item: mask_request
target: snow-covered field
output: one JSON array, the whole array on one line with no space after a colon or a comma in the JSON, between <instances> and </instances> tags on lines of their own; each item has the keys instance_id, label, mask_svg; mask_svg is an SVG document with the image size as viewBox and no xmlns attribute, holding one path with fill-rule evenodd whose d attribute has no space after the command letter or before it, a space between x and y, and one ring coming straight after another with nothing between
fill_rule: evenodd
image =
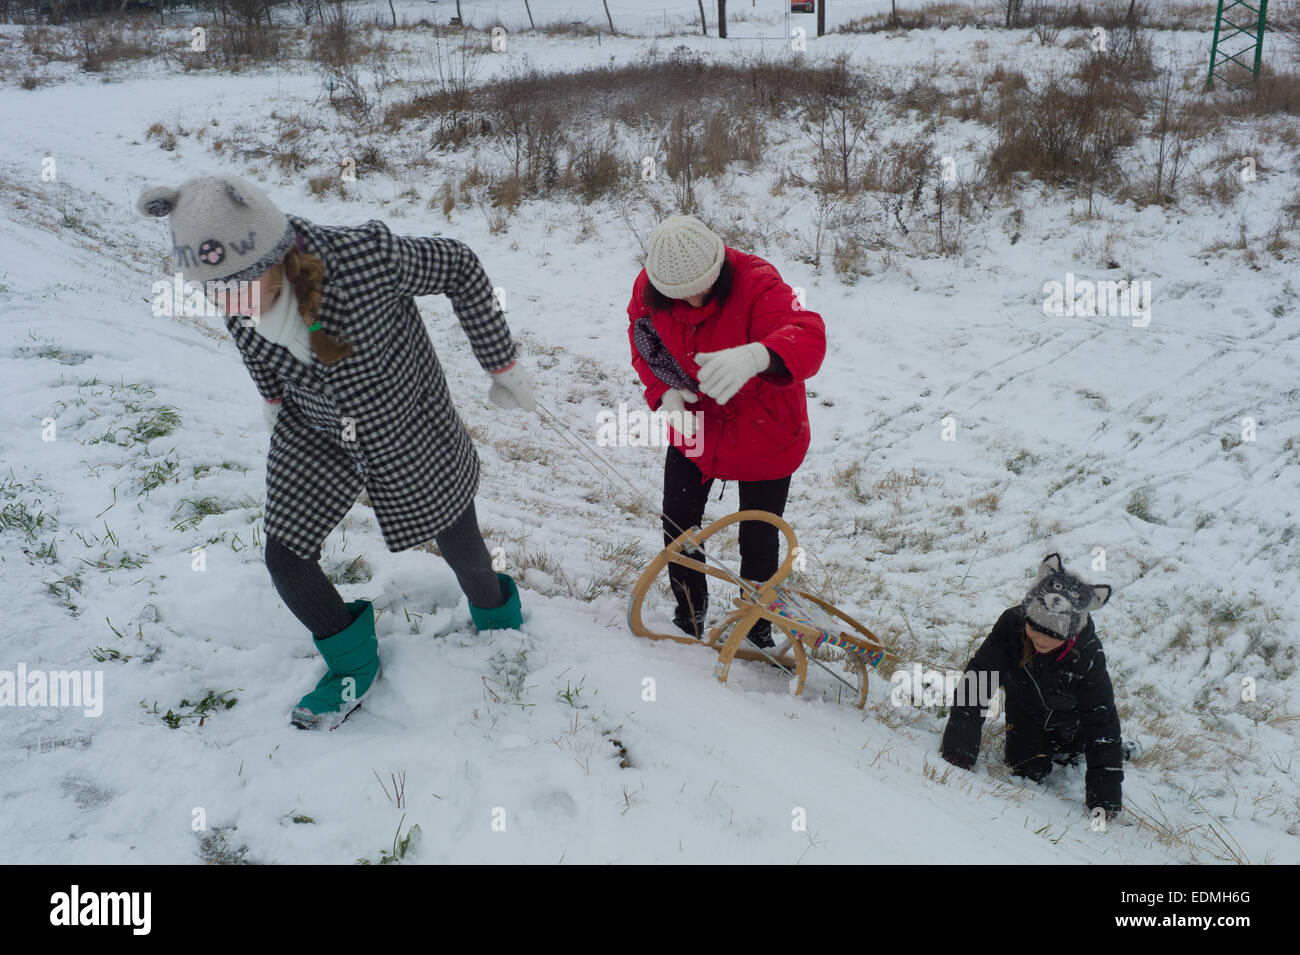
<instances>
[{"instance_id":1,"label":"snow-covered field","mask_svg":"<svg viewBox=\"0 0 1300 955\"><path fill-rule=\"evenodd\" d=\"M213 127L249 146L275 140L277 115L332 116L318 70L306 64L184 73L144 60L92 76L56 62L37 89L0 86L0 456L1 670L102 670L103 715L53 708L0 708L0 842L13 862L376 862L417 824L406 862L1300 862L1296 651L1300 620L1300 336L1294 253L1252 255L1300 183L1296 148L1245 123L1233 133L1260 155L1260 175L1228 208L1126 205L1102 198L1097 213L1036 183L969 227L955 255L893 250L850 284L804 260L816 214L805 190L771 188L798 141L774 142L772 162L701 193L708 213L765 238L757 248L827 321L830 353L809 388L814 440L786 511L810 557L806 580L887 638L908 663L959 669L1002 609L1019 600L1044 554L1116 591L1097 617L1126 731L1147 750L1125 773L1125 813L1102 833L1090 829L1080 769L1058 770L1041 786L1007 776L995 720L974 774L950 768L937 755L943 717L930 708L892 705L887 680L876 677L866 710L835 701L835 685L818 672L802 698L772 669L738 662L721 685L707 650L635 639L623 619L633 579L656 550L662 450L595 446L599 412L641 402L628 357L625 306L652 221L612 202L526 201L499 229L478 205L439 212L436 190L470 158L447 152L427 167L359 178L343 199L252 155L212 152ZM487 405L487 382L444 299L421 300L428 327L484 463L479 518L523 588L524 631L476 635L450 569L427 551L387 552L370 511L359 503L326 544L324 560L345 598L375 601L385 678L338 732L305 734L287 725L287 711L320 674L312 643L272 589L261 555L266 443L259 398L219 317L151 315L152 284L171 276L165 227L132 211L141 188L220 170L259 178L282 208L323 224L385 219L400 234L443 232L469 242L507 296L508 315L543 403L642 491L608 483L543 420ZM514 34L478 77L641 60L649 47L685 46L711 58L785 54L783 42L691 36L695 3L610 4L620 36ZM971 61L1037 70L1068 54L1021 31L956 29L808 37L810 61L847 53L855 67L944 75ZM1150 281L1151 319L1044 315L1044 284L1068 277ZM782 8L734 3L732 34L782 36ZM532 0L540 22L605 21L600 4ZM934 133L960 167L986 131L948 119ZM463 2L469 24L527 25L522 4ZM1205 34L1166 33L1161 47L1199 72L1209 47ZM887 2L836 0L832 24L888 8ZM399 18L445 20L453 4L397 4ZM425 37L405 30L398 41L418 60ZM177 132L170 150L146 133L154 123ZM736 509L731 484L710 518ZM10 54L22 28L2 26ZM715 553L735 565L734 539Z\"/></svg>"}]
</instances>

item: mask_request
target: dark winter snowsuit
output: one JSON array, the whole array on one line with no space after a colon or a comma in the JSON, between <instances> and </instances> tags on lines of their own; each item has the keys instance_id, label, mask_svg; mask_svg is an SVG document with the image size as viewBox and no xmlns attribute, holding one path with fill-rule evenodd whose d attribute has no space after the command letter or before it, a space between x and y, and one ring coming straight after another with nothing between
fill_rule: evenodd
<instances>
[{"instance_id":1,"label":"dark winter snowsuit","mask_svg":"<svg viewBox=\"0 0 1300 955\"><path fill-rule=\"evenodd\" d=\"M1087 807L1121 811L1122 757L1121 728L1103 650L1091 619L1072 648L1057 662L1058 651L1035 655L1022 667L1025 615L1019 606L1005 610L966 668L966 672L997 672L999 684L1006 691L1006 762L1015 774L1038 780L1050 773L1053 760L1069 763L1082 754L1086 757L1085 796ZM953 706L941 743L943 756L973 763L979 753L983 719L978 705Z\"/></svg>"}]
</instances>

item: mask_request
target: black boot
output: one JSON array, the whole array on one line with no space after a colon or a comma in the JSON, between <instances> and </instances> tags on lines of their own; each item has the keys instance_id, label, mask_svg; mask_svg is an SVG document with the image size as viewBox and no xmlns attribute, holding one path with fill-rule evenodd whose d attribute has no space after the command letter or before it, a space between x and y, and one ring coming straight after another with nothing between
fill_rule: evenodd
<instances>
[{"instance_id":1,"label":"black boot","mask_svg":"<svg viewBox=\"0 0 1300 955\"><path fill-rule=\"evenodd\" d=\"M673 623L681 630L688 635L699 639L703 638L705 622L705 612L699 612L693 616L679 612L674 616Z\"/></svg>"},{"instance_id":2,"label":"black boot","mask_svg":"<svg viewBox=\"0 0 1300 955\"><path fill-rule=\"evenodd\" d=\"M685 593L679 590L677 607L673 619L674 624L685 633L697 639L703 639L708 605L707 591L696 590L692 593Z\"/></svg>"},{"instance_id":3,"label":"black boot","mask_svg":"<svg viewBox=\"0 0 1300 955\"><path fill-rule=\"evenodd\" d=\"M775 646L771 633L771 622L765 618L761 618L751 627L746 639L755 646L765 649L769 649Z\"/></svg>"},{"instance_id":4,"label":"black boot","mask_svg":"<svg viewBox=\"0 0 1300 955\"><path fill-rule=\"evenodd\" d=\"M765 618L760 618L751 628L746 638L748 642L760 648L769 649L775 646L771 633L771 622ZM762 583L750 581L752 590L741 589L739 594L742 599L751 599Z\"/></svg>"},{"instance_id":5,"label":"black boot","mask_svg":"<svg viewBox=\"0 0 1300 955\"><path fill-rule=\"evenodd\" d=\"M709 604L707 578L705 574L670 563L668 570L670 589L676 603L673 623L687 635L700 639L704 636L707 612ZM706 559L702 550L686 551L686 556L701 562Z\"/></svg>"}]
</instances>

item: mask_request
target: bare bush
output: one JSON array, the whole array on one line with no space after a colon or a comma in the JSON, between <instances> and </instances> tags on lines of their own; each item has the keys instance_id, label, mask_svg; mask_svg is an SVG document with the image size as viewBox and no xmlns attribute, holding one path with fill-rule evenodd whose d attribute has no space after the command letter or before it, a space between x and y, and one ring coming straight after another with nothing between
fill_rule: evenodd
<instances>
[{"instance_id":1,"label":"bare bush","mask_svg":"<svg viewBox=\"0 0 1300 955\"><path fill-rule=\"evenodd\" d=\"M703 125L701 170L704 175L714 177L722 175L733 162L740 162L752 167L756 166L762 158L766 139L766 128L758 118L751 115L737 116L723 106L715 106L706 114Z\"/></svg>"},{"instance_id":2,"label":"bare bush","mask_svg":"<svg viewBox=\"0 0 1300 955\"><path fill-rule=\"evenodd\" d=\"M375 133L381 120L383 104L389 89L397 80L389 62L389 51L382 46L371 51L362 67L349 62L338 65L333 76L339 90L331 96L331 105L365 133Z\"/></svg>"},{"instance_id":3,"label":"bare bush","mask_svg":"<svg viewBox=\"0 0 1300 955\"><path fill-rule=\"evenodd\" d=\"M322 19L324 15L322 4L322 0L293 0L293 3L298 12L304 26L311 26L313 15L318 20Z\"/></svg>"},{"instance_id":4,"label":"bare bush","mask_svg":"<svg viewBox=\"0 0 1300 955\"><path fill-rule=\"evenodd\" d=\"M583 201L590 202L626 188L631 179L630 165L621 158L614 142L607 136L579 143L574 149L574 155L569 172L570 178Z\"/></svg>"},{"instance_id":5,"label":"bare bush","mask_svg":"<svg viewBox=\"0 0 1300 955\"><path fill-rule=\"evenodd\" d=\"M357 45L354 38L361 28L359 22L340 0L321 11L316 28L311 32L311 59L336 67L340 67L352 63L357 57Z\"/></svg>"},{"instance_id":6,"label":"bare bush","mask_svg":"<svg viewBox=\"0 0 1300 955\"><path fill-rule=\"evenodd\" d=\"M932 141L923 135L912 138L891 141L872 153L861 181L862 188L870 192L885 193L896 196L908 195L913 197L912 202L918 201L931 170L936 164Z\"/></svg>"},{"instance_id":7,"label":"bare bush","mask_svg":"<svg viewBox=\"0 0 1300 955\"><path fill-rule=\"evenodd\" d=\"M124 24L115 21L78 28L75 33L77 47L81 53L80 67L87 72L99 72L114 63L125 60L135 60L153 57L160 51L156 35L144 34L137 30L128 30Z\"/></svg>"},{"instance_id":8,"label":"bare bush","mask_svg":"<svg viewBox=\"0 0 1300 955\"><path fill-rule=\"evenodd\" d=\"M983 24L986 11L979 7L963 3L945 2L932 2L910 9L898 9L894 6L888 11L857 18L836 28L834 32L843 33L874 33L907 30L944 29L950 26L978 26Z\"/></svg>"},{"instance_id":9,"label":"bare bush","mask_svg":"<svg viewBox=\"0 0 1300 955\"><path fill-rule=\"evenodd\" d=\"M391 126L443 116L449 111L493 118L512 103L532 110L548 105L578 123L613 117L631 129L667 126L679 109L713 105L725 106L733 117L781 117L830 97L851 95L855 79L845 64L807 65L781 59L734 62L712 62L686 55L648 59L631 65L598 67L568 72L525 71L481 87L462 82L453 68L447 84L437 84L387 112Z\"/></svg>"},{"instance_id":10,"label":"bare bush","mask_svg":"<svg viewBox=\"0 0 1300 955\"><path fill-rule=\"evenodd\" d=\"M1164 204L1175 201L1180 180L1189 161L1192 142L1201 130L1195 118L1178 99L1179 90L1172 67L1157 84L1154 123L1150 131L1150 156L1144 167L1150 170L1149 176L1138 178L1132 197L1141 202Z\"/></svg>"},{"instance_id":11,"label":"bare bush","mask_svg":"<svg viewBox=\"0 0 1300 955\"><path fill-rule=\"evenodd\" d=\"M699 173L701 133L697 121L682 108L678 109L661 144L661 150L666 155L665 170L674 184L678 213L687 214L697 211L697 203L694 191L695 181Z\"/></svg>"},{"instance_id":12,"label":"bare bush","mask_svg":"<svg viewBox=\"0 0 1300 955\"><path fill-rule=\"evenodd\" d=\"M1300 115L1300 72L1282 71L1264 68L1259 78L1242 92L1229 95L1220 100L1222 111L1229 115L1252 115L1257 116L1280 114Z\"/></svg>"},{"instance_id":13,"label":"bare bush","mask_svg":"<svg viewBox=\"0 0 1300 955\"><path fill-rule=\"evenodd\" d=\"M1042 45L1054 45L1060 33L1062 16L1061 11L1055 0L1030 0L1029 19L1033 26L1034 32Z\"/></svg>"},{"instance_id":14,"label":"bare bush","mask_svg":"<svg viewBox=\"0 0 1300 955\"><path fill-rule=\"evenodd\" d=\"M1076 75L1087 83L1102 80L1114 86L1131 90L1137 84L1155 78L1158 73L1149 34L1138 26L1121 24L1105 32L1105 50L1095 50L1081 62Z\"/></svg>"},{"instance_id":15,"label":"bare bush","mask_svg":"<svg viewBox=\"0 0 1300 955\"><path fill-rule=\"evenodd\" d=\"M512 175L527 194L545 195L560 182L562 155L567 139L560 115L549 106L536 110L527 109L518 104L512 104L499 118L492 135L494 146L510 165Z\"/></svg>"},{"instance_id":16,"label":"bare bush","mask_svg":"<svg viewBox=\"0 0 1300 955\"><path fill-rule=\"evenodd\" d=\"M834 189L847 194L857 191L857 154L868 128L870 117L860 98L844 97L824 101L807 108L801 128L816 150L820 186L823 190Z\"/></svg>"},{"instance_id":17,"label":"bare bush","mask_svg":"<svg viewBox=\"0 0 1300 955\"><path fill-rule=\"evenodd\" d=\"M484 50L462 33L457 35L454 41L448 31L434 29L435 46L431 61L433 89L440 102L447 108L458 110L467 108L470 92L475 86Z\"/></svg>"},{"instance_id":18,"label":"bare bush","mask_svg":"<svg viewBox=\"0 0 1300 955\"><path fill-rule=\"evenodd\" d=\"M988 159L988 170L996 183L1005 186L1016 172L1023 172L1054 185L1076 185L1088 194L1090 209L1095 189L1111 187L1119 172L1117 159L1121 148L1132 144L1137 134L1136 115L1141 113L1132 96L1106 82L1102 72L1095 72L1085 84L1053 77L1041 92L1020 94L1001 109L994 144Z\"/></svg>"}]
</instances>

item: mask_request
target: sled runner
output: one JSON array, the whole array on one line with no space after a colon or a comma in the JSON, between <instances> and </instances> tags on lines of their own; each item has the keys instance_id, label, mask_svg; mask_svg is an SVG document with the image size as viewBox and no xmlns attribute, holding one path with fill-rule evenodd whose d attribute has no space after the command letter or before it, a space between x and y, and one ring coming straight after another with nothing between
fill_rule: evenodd
<instances>
[{"instance_id":1,"label":"sled runner","mask_svg":"<svg viewBox=\"0 0 1300 955\"><path fill-rule=\"evenodd\" d=\"M720 682L725 682L733 659L774 663L789 671L792 667L796 678L795 695L800 695L805 686L810 658L820 665L819 652L834 647L857 680L855 705L862 709L867 699L868 670L877 666L883 658L898 659L886 651L878 637L859 622L814 594L779 586L790 573L799 552L793 528L776 514L750 509L719 518L702 529L692 528L682 533L651 562L635 584L627 613L629 627L637 637L705 645L719 654L715 674ZM661 633L651 630L642 619L644 601L652 585L672 563L742 587L743 595L734 599L734 609L700 641L682 632ZM701 546L716 533L742 521L761 521L775 526L786 539L786 556L775 574L766 581L752 586L727 570L689 557L686 552ZM768 652L744 641L752 628L761 618L771 622L778 645ZM781 646L780 631L789 636ZM837 678L851 686L848 681L831 671Z\"/></svg>"}]
</instances>

